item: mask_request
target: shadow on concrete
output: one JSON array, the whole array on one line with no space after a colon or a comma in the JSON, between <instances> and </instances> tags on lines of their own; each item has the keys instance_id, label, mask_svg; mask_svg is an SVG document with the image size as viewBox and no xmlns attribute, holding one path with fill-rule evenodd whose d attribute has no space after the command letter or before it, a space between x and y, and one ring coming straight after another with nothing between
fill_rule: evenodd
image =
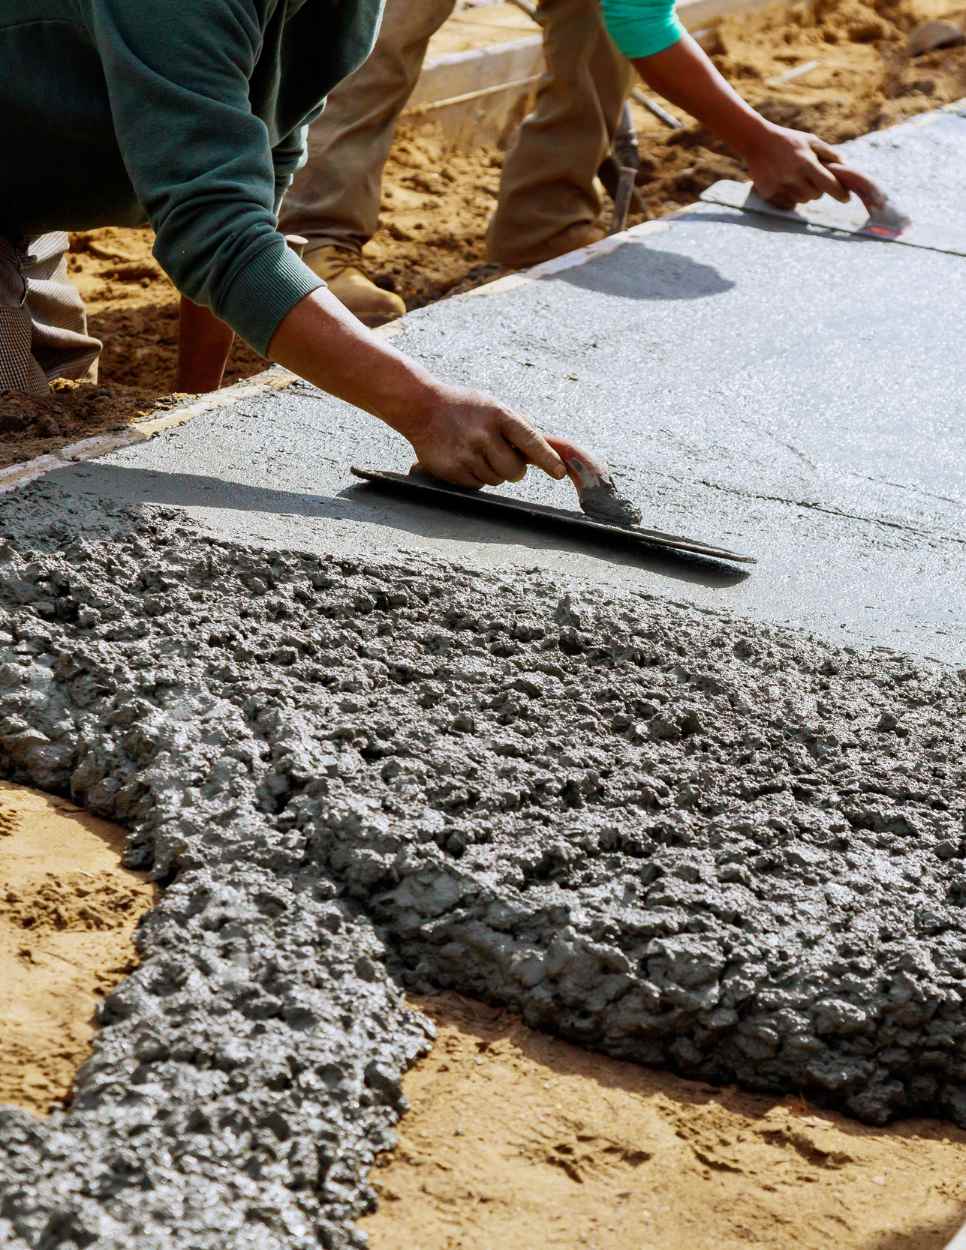
<instances>
[{"instance_id":1,"label":"shadow on concrete","mask_svg":"<svg viewBox=\"0 0 966 1250\"><path fill-rule=\"evenodd\" d=\"M643 301L699 299L723 294L733 289L736 284L723 276L712 266L695 261L680 253L628 242L602 257L545 276L544 281L560 281L585 290Z\"/></svg>"},{"instance_id":2,"label":"shadow on concrete","mask_svg":"<svg viewBox=\"0 0 966 1250\"><path fill-rule=\"evenodd\" d=\"M854 233L842 228L820 225L806 220L794 221L748 210L730 209L726 206L705 202L702 211L691 212L684 211L674 215L674 222L692 224L726 224L754 230L811 240L818 238L825 238L838 243L882 246L884 244L896 245L895 240Z\"/></svg>"},{"instance_id":3,"label":"shadow on concrete","mask_svg":"<svg viewBox=\"0 0 966 1250\"><path fill-rule=\"evenodd\" d=\"M645 568L675 580L708 586L731 586L743 581L751 574L747 570L690 552L678 552L647 546L630 536L624 538L618 533L597 539L590 530L586 537L578 538L539 516L516 517L511 513L501 513L499 518L478 519L480 506L471 496L467 501L455 495L453 502L445 509L414 503L387 505L378 515L360 519L427 536L442 537L443 515L452 518L446 537L484 543L523 545L531 549L564 550L591 556L617 566ZM386 498L368 486L353 486L340 493L339 498L358 501L369 510L369 501ZM384 519L388 511L391 520Z\"/></svg>"},{"instance_id":4,"label":"shadow on concrete","mask_svg":"<svg viewBox=\"0 0 966 1250\"><path fill-rule=\"evenodd\" d=\"M427 539L574 552L604 561L615 566L647 569L674 581L724 588L743 582L750 573L718 560L644 546L633 539L607 535L606 539L574 538L552 527L539 527L507 515L498 521L480 518L456 496L453 508L443 508L407 501L403 503L362 484L349 486L336 496L300 493L247 485L210 476L156 471L102 462L89 462L82 467L52 474L48 480L72 491L128 505L147 504L306 518L324 526L331 522L351 522L360 527L370 526ZM370 546L373 557L385 554L382 544L375 538ZM345 544L344 532L332 535L332 548ZM348 545L358 547L358 537Z\"/></svg>"}]
</instances>

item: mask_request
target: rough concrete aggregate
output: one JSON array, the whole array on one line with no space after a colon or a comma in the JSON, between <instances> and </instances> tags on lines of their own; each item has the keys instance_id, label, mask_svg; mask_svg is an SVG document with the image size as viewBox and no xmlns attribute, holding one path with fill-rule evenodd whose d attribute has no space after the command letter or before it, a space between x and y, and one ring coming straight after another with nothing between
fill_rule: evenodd
<instances>
[{"instance_id":1,"label":"rough concrete aggregate","mask_svg":"<svg viewBox=\"0 0 966 1250\"><path fill-rule=\"evenodd\" d=\"M643 594L609 597L535 573L481 574L426 557L401 564L252 549L201 537L178 512L114 516L102 534L77 539L66 525L19 536L0 547L0 774L55 791L131 828L128 861L168 886L141 933L144 964L105 1004L100 1036L69 1110L41 1123L13 1110L0 1111L0 1244L18 1247L359 1245L351 1223L371 1200L364 1174L402 1109L399 1074L427 1044L428 1025L404 1006L397 984L456 989L514 1006L528 1022L622 1057L761 1090L798 1091L874 1124L917 1112L966 1122L966 674L883 651L860 652ZM50 487L20 494L20 513L44 511Z\"/></svg>"}]
</instances>

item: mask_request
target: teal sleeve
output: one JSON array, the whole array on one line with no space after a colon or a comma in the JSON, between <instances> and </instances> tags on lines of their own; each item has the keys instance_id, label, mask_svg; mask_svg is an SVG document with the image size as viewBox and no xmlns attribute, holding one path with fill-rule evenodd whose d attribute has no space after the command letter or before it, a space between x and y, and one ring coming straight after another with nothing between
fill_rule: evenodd
<instances>
[{"instance_id":1,"label":"teal sleeve","mask_svg":"<svg viewBox=\"0 0 966 1250\"><path fill-rule=\"evenodd\" d=\"M251 110L249 91L270 0L153 0L149 4L124 0L87 0L109 95L118 146L136 194L156 232L154 254L181 293L217 314L260 353L265 353L280 321L307 294L323 284L289 249L276 229L275 204L278 183L288 181L291 149L286 146L277 168L267 127Z\"/></svg>"},{"instance_id":2,"label":"teal sleeve","mask_svg":"<svg viewBox=\"0 0 966 1250\"><path fill-rule=\"evenodd\" d=\"M679 41L685 31L674 12L674 0L601 0L602 13L607 30L620 51L630 59L646 58L664 50Z\"/></svg>"}]
</instances>

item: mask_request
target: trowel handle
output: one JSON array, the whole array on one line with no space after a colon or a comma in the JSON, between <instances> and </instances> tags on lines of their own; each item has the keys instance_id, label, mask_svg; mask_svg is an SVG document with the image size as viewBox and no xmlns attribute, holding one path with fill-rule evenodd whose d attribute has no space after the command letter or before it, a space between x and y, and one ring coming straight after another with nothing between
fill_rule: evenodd
<instances>
[{"instance_id":1,"label":"trowel handle","mask_svg":"<svg viewBox=\"0 0 966 1250\"><path fill-rule=\"evenodd\" d=\"M562 459L569 477L576 489L579 497L588 487L611 485L612 481L609 469L605 462L577 446L568 439L551 435L545 435L546 440Z\"/></svg>"},{"instance_id":2,"label":"trowel handle","mask_svg":"<svg viewBox=\"0 0 966 1250\"><path fill-rule=\"evenodd\" d=\"M896 237L911 224L911 219L888 195L882 187L872 179L851 167L832 161L822 161L844 187L859 198L869 215L865 230L888 237Z\"/></svg>"}]
</instances>

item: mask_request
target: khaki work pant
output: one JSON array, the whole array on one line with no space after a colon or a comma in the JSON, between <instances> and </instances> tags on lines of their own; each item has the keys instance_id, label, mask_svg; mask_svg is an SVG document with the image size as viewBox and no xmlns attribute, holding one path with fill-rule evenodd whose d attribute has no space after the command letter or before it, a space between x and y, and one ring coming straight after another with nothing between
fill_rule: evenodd
<instances>
[{"instance_id":1,"label":"khaki work pant","mask_svg":"<svg viewBox=\"0 0 966 1250\"><path fill-rule=\"evenodd\" d=\"M66 259L69 243L67 234L58 231L19 244L0 236L0 391L11 390L38 395L48 394L48 382L56 378L93 376L93 368L103 344L87 334L86 317L80 296L68 277Z\"/></svg>"},{"instance_id":2,"label":"khaki work pant","mask_svg":"<svg viewBox=\"0 0 966 1250\"><path fill-rule=\"evenodd\" d=\"M602 207L594 182L597 169L608 152L632 78L632 67L618 52L604 29L597 0L543 0L539 7L547 70L539 85L535 110L526 120L505 160L497 209L487 237L490 259L506 265L525 265L540 257L547 242L568 227L595 222ZM419 76L430 37L452 12L455 0L388 0L379 37L370 59L331 93L324 112L310 129L307 166L298 173L283 205L280 225L283 232L303 234L309 241L307 252L332 244L360 251L378 227L382 175L397 120Z\"/></svg>"}]
</instances>

